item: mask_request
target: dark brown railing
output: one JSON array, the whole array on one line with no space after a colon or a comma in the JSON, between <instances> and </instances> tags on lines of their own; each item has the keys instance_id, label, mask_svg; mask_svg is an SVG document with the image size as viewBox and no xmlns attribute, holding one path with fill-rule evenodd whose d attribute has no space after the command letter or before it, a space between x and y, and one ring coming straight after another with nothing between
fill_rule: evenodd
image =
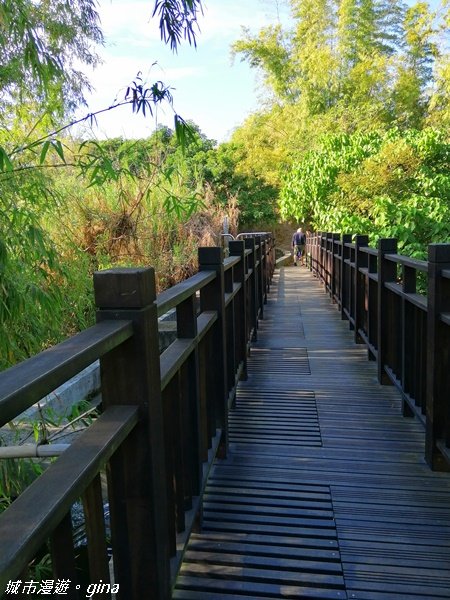
<instances>
[{"instance_id":1,"label":"dark brown railing","mask_svg":"<svg viewBox=\"0 0 450 600\"><path fill-rule=\"evenodd\" d=\"M425 456L430 468L448 470L450 466L450 374L449 367L450 329L450 244L431 244L428 248L428 260L424 261L397 254L397 239L380 239L377 248L371 248L365 235L343 235L328 233L318 233L307 236L307 263L311 271L324 283L325 289L339 308L343 319L347 319L358 343L366 343L369 359L377 361L379 383L394 383L401 392L404 416L417 416L426 429Z\"/></svg>"},{"instance_id":2,"label":"dark brown railing","mask_svg":"<svg viewBox=\"0 0 450 600\"><path fill-rule=\"evenodd\" d=\"M115 269L94 274L97 324L70 339L0 374L0 427L100 357L102 413L71 446L0 515L0 597L12 582L29 580L28 564L49 540L54 581L71 581L61 598L86 598L86 590L78 583L70 511L77 499L82 498L86 525L90 582L99 584L94 597L110 598L109 590L120 588L115 597L122 600L169 599L188 536L197 518L206 477L216 452L225 457L228 443L228 411L233 402L239 378L245 378L249 340L255 336L274 268L273 238L268 234L229 243L229 257L224 259L222 248L199 248L199 273L156 297L154 269ZM160 356L158 345L158 316L176 309L177 338ZM114 577L111 582L104 513L104 502L109 502ZM100 481L103 470L107 476L107 486Z\"/></svg>"}]
</instances>

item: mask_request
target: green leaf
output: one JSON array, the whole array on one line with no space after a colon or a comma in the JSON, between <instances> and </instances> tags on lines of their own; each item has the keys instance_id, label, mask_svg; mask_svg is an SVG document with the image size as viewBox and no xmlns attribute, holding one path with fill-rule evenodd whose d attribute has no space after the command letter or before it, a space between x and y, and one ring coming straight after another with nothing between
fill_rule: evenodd
<instances>
[{"instance_id":1,"label":"green leaf","mask_svg":"<svg viewBox=\"0 0 450 600\"><path fill-rule=\"evenodd\" d=\"M51 144L50 140L46 140L43 145L40 156L40 164L42 165L44 162L49 148Z\"/></svg>"},{"instance_id":2,"label":"green leaf","mask_svg":"<svg viewBox=\"0 0 450 600\"><path fill-rule=\"evenodd\" d=\"M7 153L3 147L0 147L0 171L3 172L9 172L13 171L13 165L9 155Z\"/></svg>"},{"instance_id":3,"label":"green leaf","mask_svg":"<svg viewBox=\"0 0 450 600\"><path fill-rule=\"evenodd\" d=\"M66 160L64 154L64 150L61 141L57 140L52 140L51 143L53 147L63 162L66 163Z\"/></svg>"}]
</instances>

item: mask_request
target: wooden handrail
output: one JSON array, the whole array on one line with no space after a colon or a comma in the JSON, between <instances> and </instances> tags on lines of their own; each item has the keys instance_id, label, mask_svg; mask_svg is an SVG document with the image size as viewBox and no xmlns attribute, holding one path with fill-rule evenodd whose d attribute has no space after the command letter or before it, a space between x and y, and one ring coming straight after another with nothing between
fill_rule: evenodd
<instances>
[{"instance_id":1,"label":"wooden handrail","mask_svg":"<svg viewBox=\"0 0 450 600\"><path fill-rule=\"evenodd\" d=\"M100 323L39 354L8 369L0 374L0 427L6 424L39 400L54 390L69 379L91 364L101 356L121 344L133 334L131 321L117 321Z\"/></svg>"},{"instance_id":2,"label":"wooden handrail","mask_svg":"<svg viewBox=\"0 0 450 600\"><path fill-rule=\"evenodd\" d=\"M97 359L100 363L103 414L0 516L0 596L9 580L19 577L46 539L50 538L54 576L71 580L72 586L68 598L85 597L76 590L76 573L69 511L74 501L82 495L85 511L91 581L110 582L103 510L103 495L109 499L115 582L129 599L168 600L180 561L205 484L206 468L217 452L226 457L228 446L228 411L234 400L238 378L245 378L249 338L255 338L275 266L273 237L269 234L246 235L244 240L230 242L230 257L225 259L221 248L199 248L199 273L156 297L154 269L113 269L94 274L94 283L98 323L90 329L0 374L0 408L3 424L17 417L22 411ZM175 308L178 329L176 339L160 356L158 346L158 317ZM102 490L100 471L107 466L108 486Z\"/></svg>"},{"instance_id":3,"label":"wooden handrail","mask_svg":"<svg viewBox=\"0 0 450 600\"><path fill-rule=\"evenodd\" d=\"M170 310L174 308L188 298L208 284L214 279L215 275L213 272L199 272L188 279L160 293L157 297L155 301L157 308L158 316L162 316Z\"/></svg>"},{"instance_id":4,"label":"wooden handrail","mask_svg":"<svg viewBox=\"0 0 450 600\"><path fill-rule=\"evenodd\" d=\"M414 269L419 271L426 272L428 271L428 262L421 260L412 258L407 256L396 254L386 254L385 259Z\"/></svg>"},{"instance_id":5,"label":"wooden handrail","mask_svg":"<svg viewBox=\"0 0 450 600\"><path fill-rule=\"evenodd\" d=\"M74 502L82 495L93 479L138 422L138 407L115 406L109 409L89 428L85 430L64 454L16 499L2 515L0 522L0 591L4 591L8 581L26 568L27 564L36 554L49 535L49 531L54 530L69 511Z\"/></svg>"},{"instance_id":6,"label":"wooden handrail","mask_svg":"<svg viewBox=\"0 0 450 600\"><path fill-rule=\"evenodd\" d=\"M426 429L425 456L428 463L433 469L450 469L450 412L448 408L450 385L447 372L450 347L450 244L429 244L427 261L414 259L397 253L397 241L393 239L380 239L376 248L370 248L366 236L343 235L341 239L335 241L336 234L318 232L307 236L307 264L311 271L324 283L325 289L340 308L342 318L348 320L357 342L366 344L370 358L376 360L379 383L396 385L402 395L404 416L417 416ZM426 289L418 289L418 271L427 278Z\"/></svg>"}]
</instances>

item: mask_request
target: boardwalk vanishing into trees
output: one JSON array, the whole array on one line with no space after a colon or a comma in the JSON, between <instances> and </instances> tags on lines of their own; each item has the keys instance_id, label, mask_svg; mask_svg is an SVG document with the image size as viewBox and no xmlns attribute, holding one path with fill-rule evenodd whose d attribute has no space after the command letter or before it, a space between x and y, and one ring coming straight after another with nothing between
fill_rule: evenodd
<instances>
[{"instance_id":1,"label":"boardwalk vanishing into trees","mask_svg":"<svg viewBox=\"0 0 450 600\"><path fill-rule=\"evenodd\" d=\"M367 361L367 351L364 345L355 345L353 335L315 278L305 269L288 267L277 271L248 364L248 380L239 383L235 407L230 414L230 451L226 460L216 462L209 477L203 507L202 532L192 534L173 596L174 600L199 600L301 598L388 600L419 600L450 597L450 474L431 471L423 458L424 430L418 420L401 417L401 397L393 386L379 386L375 363Z\"/></svg>"}]
</instances>

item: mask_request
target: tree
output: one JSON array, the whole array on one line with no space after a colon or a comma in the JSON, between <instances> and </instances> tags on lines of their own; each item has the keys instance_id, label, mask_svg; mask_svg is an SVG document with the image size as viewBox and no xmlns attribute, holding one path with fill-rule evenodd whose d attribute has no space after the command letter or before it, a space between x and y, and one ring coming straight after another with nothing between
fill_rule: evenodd
<instances>
[{"instance_id":1,"label":"tree","mask_svg":"<svg viewBox=\"0 0 450 600\"><path fill-rule=\"evenodd\" d=\"M98 64L95 45L103 42L94 0L4 0L0 5L0 46L2 54L0 73L0 258L0 368L27 356L91 321L92 313L89 273L90 255L84 251L76 236L64 243L51 229L67 202L67 182L78 173L77 190L82 181L86 187L101 186L114 182L118 185L126 178L137 180L141 174L132 168L140 161L133 154L133 147L119 148L123 161L111 156L98 144L71 140L67 134L72 124L62 125L71 115L73 108L83 102L83 92L90 86L82 71L82 66ZM195 43L196 14L201 8L200 0L166 0L154 3L154 15L159 14L162 37L176 50L184 34L189 43ZM125 97L115 105L128 104L134 111L151 112L156 104L165 101L172 102L171 90L161 82L146 85L138 76L128 87ZM183 119L175 113L175 130L179 141L187 142L190 131ZM114 224L114 232L122 232L130 221L123 219ZM54 175L62 168L66 176L58 180ZM69 216L65 213L63 224L70 225ZM172 206L177 207L175 196L171 194ZM127 191L119 188L119 199ZM191 209L189 202L182 208Z\"/></svg>"},{"instance_id":2,"label":"tree","mask_svg":"<svg viewBox=\"0 0 450 600\"><path fill-rule=\"evenodd\" d=\"M242 54L242 60L247 60L251 67L257 68L262 71L267 88L273 91L275 97L289 102L297 98L298 93L294 85L296 75L292 63L290 55L290 39L282 30L281 25L274 25L261 29L257 36L252 36L248 28L243 29L244 38L237 41L232 45L232 55Z\"/></svg>"},{"instance_id":3,"label":"tree","mask_svg":"<svg viewBox=\"0 0 450 600\"><path fill-rule=\"evenodd\" d=\"M438 29L438 42L439 52L435 62L434 75L434 88L431 89L431 95L428 108L427 123L449 130L450 126L450 51L448 43L450 36L450 4L449 0L442 0L441 6L437 11L442 15Z\"/></svg>"},{"instance_id":4,"label":"tree","mask_svg":"<svg viewBox=\"0 0 450 600\"><path fill-rule=\"evenodd\" d=\"M99 24L99 18L95 8L95 0L39 0L4 0L0 7L0 46L2 54L2 65L0 69L0 101L4 110L14 104L31 100L45 105L48 112L62 116L65 111L69 111L83 101L83 92L91 85L77 64L95 66L99 60L94 47L103 42L103 37Z\"/></svg>"},{"instance_id":5,"label":"tree","mask_svg":"<svg viewBox=\"0 0 450 600\"><path fill-rule=\"evenodd\" d=\"M297 72L296 85L299 92L299 103L305 107L306 114L316 114L324 112L334 103L336 96L336 60L333 49L334 40L333 31L335 27L335 10L331 0L291 0L292 13L295 20L291 57Z\"/></svg>"},{"instance_id":6,"label":"tree","mask_svg":"<svg viewBox=\"0 0 450 600\"><path fill-rule=\"evenodd\" d=\"M450 145L445 133L428 128L421 131L410 130L404 131L394 128L384 133L357 133L350 135L328 136L322 140L322 148L303 156L286 175L281 192L280 206L282 215L306 222L318 230L352 232L363 232L371 235L374 243L378 237L397 237L404 252L421 257L428 243L445 241L450 234L450 178L448 169L450 162Z\"/></svg>"},{"instance_id":7,"label":"tree","mask_svg":"<svg viewBox=\"0 0 450 600\"><path fill-rule=\"evenodd\" d=\"M430 91L427 86L432 79L433 64L438 55L438 49L435 41L437 32L434 25L436 18L436 13L430 12L428 4L424 2L419 2L407 9L404 20L405 42L404 54L399 57L398 74L393 96L395 105L395 113L398 120L402 125L413 127L420 127L426 114Z\"/></svg>"}]
</instances>

